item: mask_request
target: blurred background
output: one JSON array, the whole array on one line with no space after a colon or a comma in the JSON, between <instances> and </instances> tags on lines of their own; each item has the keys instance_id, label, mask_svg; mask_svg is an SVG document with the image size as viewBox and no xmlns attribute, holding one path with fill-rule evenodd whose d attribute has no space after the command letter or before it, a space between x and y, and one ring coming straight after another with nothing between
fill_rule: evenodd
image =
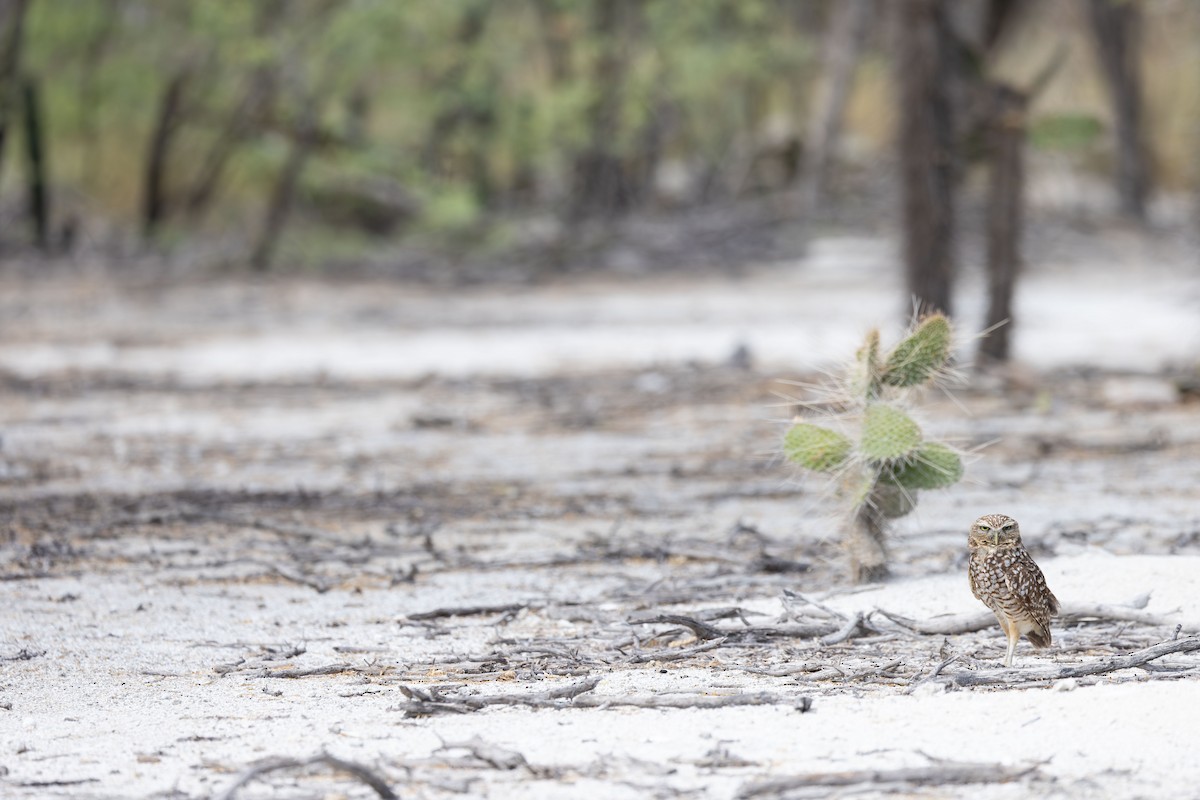
<instances>
[{"instance_id":1,"label":"blurred background","mask_svg":"<svg viewBox=\"0 0 1200 800\"><path fill-rule=\"evenodd\" d=\"M184 791L208 798L250 750L305 754L316 727L281 714L233 675L196 693L196 675L367 660L380 680L486 682L627 669L647 640L628 623L653 613L778 613L781 592L840 593L852 577L841 536L866 504L783 457L784 434L797 416L858 431L829 382L876 328L885 354L916 313L947 311L956 327L955 386L903 404L924 440L954 446L966 473L875 538L897 582L877 605L911 617L981 609L964 582L966 529L982 512L1012 515L1060 598L1144 607L1173 614L1200 571L1200 168L1200 1L1156 0L0 0L0 604L0 659L25 676L9 696L31 731L81 731L29 749L14 727L7 767L35 798L77 776L108 796ZM894 636L887 645L830 679L856 693L897 667L914 686L950 664L942 637ZM105 738L128 682L163 679L166 720L199 719L195 737L164 723ZM1160 621L1054 634L1061 653L1119 654L1172 635ZM1075 774L1093 794L1097 773L1146 795L1142 747L1119 763L1094 748ZM661 770L629 783L604 760L629 744L588 731L612 797L669 780ZM796 637L727 661L795 671L814 651ZM972 733L917 753L990 762L998 749ZM707 643L670 661L707 676L717 653ZM308 716L313 694L289 688L269 698ZM993 659L992 628L962 652ZM649 660L639 681L675 680ZM402 748L396 727L394 715L377 741ZM211 698L231 704L216 729Z\"/></svg>"},{"instance_id":2,"label":"blurred background","mask_svg":"<svg viewBox=\"0 0 1200 800\"><path fill-rule=\"evenodd\" d=\"M814 237L850 231L893 236L909 271L907 293L946 309L957 261L984 264L1005 285L1021 258L1022 214L1029 203L1076 225L1115 221L1193 228L1200 93L1200 7L1186 0L903 0L611 0L450 0L396 3L379 0L73 0L4 0L0 5L0 241L5 257L151 262L173 272L269 271L422 278L446 282L539 279L565 272L732 268L801 257ZM986 324L1009 316L1003 295Z\"/></svg>"}]
</instances>

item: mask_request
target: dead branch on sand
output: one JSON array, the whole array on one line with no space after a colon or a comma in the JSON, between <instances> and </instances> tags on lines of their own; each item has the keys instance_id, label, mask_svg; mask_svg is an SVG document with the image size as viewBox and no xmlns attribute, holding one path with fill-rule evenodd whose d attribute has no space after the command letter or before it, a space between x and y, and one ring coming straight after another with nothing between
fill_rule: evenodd
<instances>
[{"instance_id":1,"label":"dead branch on sand","mask_svg":"<svg viewBox=\"0 0 1200 800\"><path fill-rule=\"evenodd\" d=\"M1037 772L1037 766L1011 767L1000 764L946 763L928 767L813 773L754 782L742 787L736 798L745 798L780 795L793 790L809 787L850 786L866 783L877 788L883 785L930 786L1012 782Z\"/></svg>"},{"instance_id":2,"label":"dead branch on sand","mask_svg":"<svg viewBox=\"0 0 1200 800\"><path fill-rule=\"evenodd\" d=\"M1008 685L1097 675L1141 666L1169 654L1200 651L1200 636L1193 635L1185 638L1166 641L1128 654L1077 665L1068 666L994 670L985 672L961 671L948 676L957 686L970 686L1003 684Z\"/></svg>"},{"instance_id":3,"label":"dead branch on sand","mask_svg":"<svg viewBox=\"0 0 1200 800\"><path fill-rule=\"evenodd\" d=\"M324 753L307 759L275 758L262 761L246 770L217 800L233 800L238 790L246 784L262 775L279 770L305 768L318 765L326 766L334 770L347 773L373 789L379 797L385 800L399 800L398 796L379 775L361 764L345 760Z\"/></svg>"},{"instance_id":4,"label":"dead branch on sand","mask_svg":"<svg viewBox=\"0 0 1200 800\"><path fill-rule=\"evenodd\" d=\"M952 635L976 632L996 626L996 617L990 612L938 616L923 620L915 620L877 607L874 612L905 628L924 635ZM1134 607L1099 604L1065 604L1057 617L1064 622L1107 622L1112 621L1133 622L1146 625L1168 625L1170 621L1157 614L1150 613Z\"/></svg>"},{"instance_id":5,"label":"dead branch on sand","mask_svg":"<svg viewBox=\"0 0 1200 800\"><path fill-rule=\"evenodd\" d=\"M536 693L448 697L436 688L426 689L403 685L399 687L409 701L398 707L409 717L446 713L470 713L490 706L501 705L541 708L602 708L617 707L706 709L735 706L779 705L791 707L803 712L811 709L812 699L806 696L796 696L770 692L754 692L719 695L688 693L656 695L584 696L599 684L602 676L593 676L574 684Z\"/></svg>"}]
</instances>

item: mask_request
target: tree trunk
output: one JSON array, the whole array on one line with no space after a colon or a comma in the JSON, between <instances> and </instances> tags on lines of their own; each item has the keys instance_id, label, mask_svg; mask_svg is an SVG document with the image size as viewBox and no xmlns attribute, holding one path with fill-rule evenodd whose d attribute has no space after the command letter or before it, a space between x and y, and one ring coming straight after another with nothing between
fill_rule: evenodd
<instances>
[{"instance_id":1,"label":"tree trunk","mask_svg":"<svg viewBox=\"0 0 1200 800\"><path fill-rule=\"evenodd\" d=\"M590 129L590 144L575 157L570 218L577 220L593 214L605 217L612 217L626 210L632 203L632 193L625 176L624 165L612 146L620 131L620 109L624 80L623 38L622 33L630 9L627 0L604 0L593 4L592 31L599 51L591 76L594 97L585 115Z\"/></svg>"},{"instance_id":2,"label":"tree trunk","mask_svg":"<svg viewBox=\"0 0 1200 800\"><path fill-rule=\"evenodd\" d=\"M1107 85L1113 112L1116 137L1116 185L1121 213L1138 222L1145 222L1150 182L1147 154L1141 131L1142 107L1139 56L1140 13L1136 2L1109 0L1085 0L1087 13L1092 29L1097 56Z\"/></svg>"},{"instance_id":3,"label":"tree trunk","mask_svg":"<svg viewBox=\"0 0 1200 800\"><path fill-rule=\"evenodd\" d=\"M808 171L806 179L805 195L810 208L815 208L821 203L827 188L830 166L835 156L845 108L871 19L873 0L845 0L834 6L823 59L824 63L809 122L805 145L808 155Z\"/></svg>"},{"instance_id":4,"label":"tree trunk","mask_svg":"<svg viewBox=\"0 0 1200 800\"><path fill-rule=\"evenodd\" d=\"M256 271L265 272L270 266L279 240L294 202L295 193L305 166L316 144L316 104L314 100L308 100L302 112L302 116L293 135L288 155L281 169L269 201L260 235L251 255L251 265Z\"/></svg>"},{"instance_id":5,"label":"tree trunk","mask_svg":"<svg viewBox=\"0 0 1200 800\"><path fill-rule=\"evenodd\" d=\"M164 90L155 127L150 141L144 174L143 215L143 233L146 238L151 238L168 214L167 179L170 150L175 134L180 126L184 92L189 74L184 68L170 78Z\"/></svg>"},{"instance_id":6,"label":"tree trunk","mask_svg":"<svg viewBox=\"0 0 1200 800\"><path fill-rule=\"evenodd\" d=\"M20 102L19 98L21 94L20 61L24 17L28 6L27 0L0 0L0 175L1 177L5 144L11 120L15 118L15 110Z\"/></svg>"},{"instance_id":7,"label":"tree trunk","mask_svg":"<svg viewBox=\"0 0 1200 800\"><path fill-rule=\"evenodd\" d=\"M245 93L201 161L201 165L190 185L184 204L185 212L193 222L198 221L208 209L216 195L229 161L239 145L253 133L264 117L269 117L279 89L278 65L271 60L256 66L250 74ZM261 0L256 4L253 33L256 38L267 39L281 20L287 17L289 3L285 0Z\"/></svg>"},{"instance_id":8,"label":"tree trunk","mask_svg":"<svg viewBox=\"0 0 1200 800\"><path fill-rule=\"evenodd\" d=\"M952 42L943 0L902 0L897 6L901 13L898 69L900 73L900 134L905 262L908 291L919 315L940 311L950 314L954 272L954 182L953 121L950 97L953 68Z\"/></svg>"},{"instance_id":9,"label":"tree trunk","mask_svg":"<svg viewBox=\"0 0 1200 800\"><path fill-rule=\"evenodd\" d=\"M264 113L264 109L272 104L277 90L277 82L274 70L271 66L263 66L256 69L249 79L249 85L244 96L226 122L222 130L205 155L187 196L185 206L187 216L197 221L207 210L216 194L229 161L239 144L253 132L257 121Z\"/></svg>"},{"instance_id":10,"label":"tree trunk","mask_svg":"<svg viewBox=\"0 0 1200 800\"><path fill-rule=\"evenodd\" d=\"M472 100L463 94L462 85L469 63L469 52L479 41L486 29L490 7L488 3L476 0L466 6L455 34L455 50L461 54L457 61L435 80L433 88L436 94L457 95L455 102L440 111L432 123L423 151L423 159L429 169L435 172L441 171L445 160L446 144L461 126L474 122L479 122L480 110L472 106ZM489 108L483 116L492 116ZM478 169L477 163L471 166Z\"/></svg>"},{"instance_id":11,"label":"tree trunk","mask_svg":"<svg viewBox=\"0 0 1200 800\"><path fill-rule=\"evenodd\" d=\"M86 191L98 191L101 180L99 166L99 130L97 122L97 114L101 107L101 93L100 88L101 64L117 30L120 17L119 0L106 0L98 25L89 35L83 50L78 91L78 111L81 171L80 180Z\"/></svg>"},{"instance_id":12,"label":"tree trunk","mask_svg":"<svg viewBox=\"0 0 1200 800\"><path fill-rule=\"evenodd\" d=\"M49 225L50 205L45 152L45 137L37 84L31 79L26 79L22 86L24 128L28 169L27 178L29 210L33 226L35 244L44 251L49 249Z\"/></svg>"},{"instance_id":13,"label":"tree trunk","mask_svg":"<svg viewBox=\"0 0 1200 800\"><path fill-rule=\"evenodd\" d=\"M987 210L987 238L986 257L989 302L985 327L989 333L981 342L979 349L981 360L1003 362L1009 358L1013 295L1020 263L1020 247L1022 231L1024 173L1023 152L1026 135L1025 118L1027 99L1022 93L1003 84L990 87L993 95L992 113L988 132L990 165Z\"/></svg>"},{"instance_id":14,"label":"tree trunk","mask_svg":"<svg viewBox=\"0 0 1200 800\"><path fill-rule=\"evenodd\" d=\"M875 503L869 502L863 504L856 510L847 532L846 547L851 581L858 583L867 583L885 579L890 573L888 565L888 553L885 542L886 530L886 520Z\"/></svg>"}]
</instances>

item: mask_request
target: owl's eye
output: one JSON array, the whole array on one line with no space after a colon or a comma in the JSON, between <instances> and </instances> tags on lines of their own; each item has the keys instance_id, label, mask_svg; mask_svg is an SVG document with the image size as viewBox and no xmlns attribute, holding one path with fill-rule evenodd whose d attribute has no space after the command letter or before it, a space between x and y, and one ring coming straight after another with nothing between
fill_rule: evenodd
<instances>
[{"instance_id":1,"label":"owl's eye","mask_svg":"<svg viewBox=\"0 0 1200 800\"><path fill-rule=\"evenodd\" d=\"M980 531L983 532L987 532L991 530L989 526L980 524L982 525L978 525Z\"/></svg>"},{"instance_id":2,"label":"owl's eye","mask_svg":"<svg viewBox=\"0 0 1200 800\"><path fill-rule=\"evenodd\" d=\"M1011 532L1014 527L1015 526L1011 523L1004 525L1002 529L1005 532Z\"/></svg>"}]
</instances>

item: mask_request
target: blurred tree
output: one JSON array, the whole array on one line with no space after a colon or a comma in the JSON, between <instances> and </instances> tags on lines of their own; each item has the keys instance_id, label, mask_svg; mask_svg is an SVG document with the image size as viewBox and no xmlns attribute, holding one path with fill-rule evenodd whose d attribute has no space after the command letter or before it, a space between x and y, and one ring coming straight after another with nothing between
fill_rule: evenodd
<instances>
[{"instance_id":1,"label":"blurred tree","mask_svg":"<svg viewBox=\"0 0 1200 800\"><path fill-rule=\"evenodd\" d=\"M1142 133L1142 96L1139 63L1139 45L1141 22L1139 3L1134 0L1085 0L1085 8L1092 30L1096 53L1110 98L1116 135L1116 181L1120 211L1138 222L1145 222L1150 181L1147 152Z\"/></svg>"},{"instance_id":2,"label":"blurred tree","mask_svg":"<svg viewBox=\"0 0 1200 800\"><path fill-rule=\"evenodd\" d=\"M830 168L840 135L843 116L855 73L871 22L874 0L845 0L834 6L825 40L822 71L818 84L809 121L805 143L808 156L806 198L811 208L819 205L826 191Z\"/></svg>"},{"instance_id":3,"label":"blurred tree","mask_svg":"<svg viewBox=\"0 0 1200 800\"><path fill-rule=\"evenodd\" d=\"M622 102L628 70L630 41L633 24L632 16L638 8L631 0L602 0L591 4L591 34L595 47L590 76L590 97L584 116L589 133L586 146L574 156L570 216L575 219L591 215L612 216L630 208L635 202L637 191L625 169L625 165L616 150L623 127Z\"/></svg>"},{"instance_id":4,"label":"blurred tree","mask_svg":"<svg viewBox=\"0 0 1200 800\"><path fill-rule=\"evenodd\" d=\"M900 154L903 206L904 250L907 290L920 316L937 311L951 313L954 272L955 208L955 148L951 96L954 73L954 45L944 0L902 0L894 6L900 14L899 52L895 67L899 75Z\"/></svg>"},{"instance_id":5,"label":"blurred tree","mask_svg":"<svg viewBox=\"0 0 1200 800\"><path fill-rule=\"evenodd\" d=\"M258 271L264 271L269 268L285 224L293 206L297 188L304 169L317 143L317 119L321 99L313 94L303 99L294 127L290 132L290 144L287 157L280 169L267 203L264 219L250 257L251 266Z\"/></svg>"},{"instance_id":6,"label":"blurred tree","mask_svg":"<svg viewBox=\"0 0 1200 800\"><path fill-rule=\"evenodd\" d=\"M157 117L149 143L144 172L143 214L142 218L143 234L148 238L153 237L168 213L167 180L171 146L184 121L184 95L192 75L192 69L186 65L179 68L167 79L158 107Z\"/></svg>"},{"instance_id":7,"label":"blurred tree","mask_svg":"<svg viewBox=\"0 0 1200 800\"><path fill-rule=\"evenodd\" d=\"M464 4L454 37L452 49L456 56L444 71L433 78L430 88L438 98L447 98L431 123L424 148L424 162L435 172L453 172L454 168L447 163L451 158L453 140L460 130L469 141L467 170L478 203L487 204L493 190L484 142L495 125L496 113L494 106L498 88L491 73L481 74L482 80L471 80L470 70L475 59L473 52L485 33L491 5L487 0L472 0Z\"/></svg>"},{"instance_id":8,"label":"blurred tree","mask_svg":"<svg viewBox=\"0 0 1200 800\"><path fill-rule=\"evenodd\" d=\"M1014 328L1013 301L1020 266L1025 198L1025 151L1027 136L1027 110L1031 98L1039 92L1061 64L1062 51L1057 52L1027 92L993 76L990 69L1005 36L1029 7L1025 0L984 0L976 5L976 19L960 19L959 31L969 68L960 71L967 97L963 114L967 137L979 139L981 154L987 164L985 267L987 275L987 306L984 328L987 333L978 346L980 361L1001 362L1009 358L1011 334Z\"/></svg>"},{"instance_id":9,"label":"blurred tree","mask_svg":"<svg viewBox=\"0 0 1200 800\"><path fill-rule=\"evenodd\" d=\"M0 175L2 171L7 135L18 104L20 89L20 68L25 14L28 6L28 0L0 0Z\"/></svg>"},{"instance_id":10,"label":"blurred tree","mask_svg":"<svg viewBox=\"0 0 1200 800\"><path fill-rule=\"evenodd\" d=\"M100 129L97 121L102 97L100 85L103 65L117 34L122 11L121 0L102 0L91 24L91 29L81 48L78 94L78 125L80 141L81 183L86 187L99 184L98 166L100 139Z\"/></svg>"},{"instance_id":11,"label":"blurred tree","mask_svg":"<svg viewBox=\"0 0 1200 800\"><path fill-rule=\"evenodd\" d=\"M261 0L257 5L247 46L253 56L246 61L245 74L231 76L235 82L243 83L244 87L199 161L200 165L187 192L184 203L186 212L192 221L197 221L209 208L217 193L237 149L262 130L273 115L279 87L278 66L272 52L263 43L271 34L272 28L285 14L287 0Z\"/></svg>"},{"instance_id":12,"label":"blurred tree","mask_svg":"<svg viewBox=\"0 0 1200 800\"><path fill-rule=\"evenodd\" d=\"M988 303L985 321L986 336L980 341L979 354L985 360L997 362L1008 360L1013 319L1012 303L1020 263L1024 205L1024 151L1026 140L1028 94L1001 83L991 83L987 87L990 98L986 133L989 165L986 243L986 264L988 280Z\"/></svg>"},{"instance_id":13,"label":"blurred tree","mask_svg":"<svg viewBox=\"0 0 1200 800\"><path fill-rule=\"evenodd\" d=\"M33 227L34 242L39 249L46 251L50 245L50 201L46 149L40 89L36 80L27 77L22 82L22 114L24 122L24 138L26 146L28 206Z\"/></svg>"}]
</instances>

